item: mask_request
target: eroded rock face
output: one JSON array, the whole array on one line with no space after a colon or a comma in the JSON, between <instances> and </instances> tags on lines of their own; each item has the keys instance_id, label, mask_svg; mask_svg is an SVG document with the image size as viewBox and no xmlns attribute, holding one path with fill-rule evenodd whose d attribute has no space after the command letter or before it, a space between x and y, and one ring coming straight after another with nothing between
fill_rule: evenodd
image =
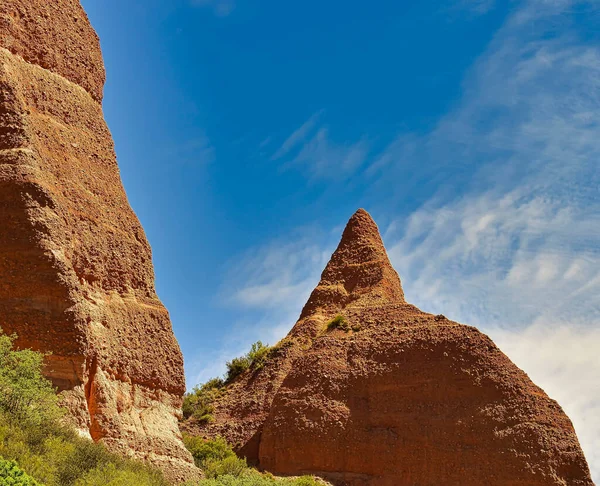
<instances>
[{"instance_id":1,"label":"eroded rock face","mask_svg":"<svg viewBox=\"0 0 600 486\"><path fill-rule=\"evenodd\" d=\"M273 358L263 369L242 375L218 402L215 423L200 427L200 432L208 435L219 433L240 444L240 454L249 454L260 466L278 475L317 474L339 485L362 486L395 486L484 485L503 486L592 485L588 467L571 423L558 404L530 381L487 337L474 328L428 314L405 302L399 279L389 262L374 221L361 209L351 219L339 245L298 321ZM327 321L342 313L352 330L326 330ZM232 403L242 404L237 412Z\"/></svg>"},{"instance_id":2,"label":"eroded rock face","mask_svg":"<svg viewBox=\"0 0 600 486\"><path fill-rule=\"evenodd\" d=\"M183 393L185 389L182 356L174 336L167 312L155 293L151 251L143 231L129 205L121 182L110 133L104 121L101 106L104 72L98 39L77 0L2 0L0 14L0 326L6 332L19 334L18 345L53 353L48 359L47 374L61 390L80 430L96 440L103 440L109 447L160 464L173 479L193 471L191 457L182 444L177 422Z\"/></svg>"}]
</instances>

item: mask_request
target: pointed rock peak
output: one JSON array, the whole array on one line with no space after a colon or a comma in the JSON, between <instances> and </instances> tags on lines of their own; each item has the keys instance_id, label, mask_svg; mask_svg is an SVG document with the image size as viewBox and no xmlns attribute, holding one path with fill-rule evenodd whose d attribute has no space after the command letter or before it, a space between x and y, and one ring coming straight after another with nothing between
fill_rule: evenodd
<instances>
[{"instance_id":1,"label":"pointed rock peak","mask_svg":"<svg viewBox=\"0 0 600 486\"><path fill-rule=\"evenodd\" d=\"M360 208L350 219L344 231L340 242L321 276L321 280L313 292L303 310L301 319L320 311L328 314L338 312L347 306L376 306L404 302L404 295L399 277L390 262L377 226L368 212Z\"/></svg>"},{"instance_id":2,"label":"pointed rock peak","mask_svg":"<svg viewBox=\"0 0 600 486\"><path fill-rule=\"evenodd\" d=\"M337 259L342 265L366 263L371 261L383 259L389 262L385 248L380 235L378 227L369 213L363 209L359 209L349 220L342 235L341 241L332 257L332 261Z\"/></svg>"}]
</instances>

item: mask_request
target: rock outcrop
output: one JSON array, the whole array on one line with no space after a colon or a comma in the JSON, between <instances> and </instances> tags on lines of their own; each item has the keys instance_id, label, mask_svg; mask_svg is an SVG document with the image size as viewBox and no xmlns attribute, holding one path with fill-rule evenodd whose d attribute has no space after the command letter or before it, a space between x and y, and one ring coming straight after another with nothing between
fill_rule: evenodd
<instances>
[{"instance_id":1,"label":"rock outcrop","mask_svg":"<svg viewBox=\"0 0 600 486\"><path fill-rule=\"evenodd\" d=\"M168 314L155 293L151 251L143 231L126 198L115 157L111 136L103 118L101 103L105 75L98 38L77 0L2 0L0 6L0 327L7 333L18 333L18 345L52 353L47 360L47 375L59 387L79 429L96 440L102 440L111 448L160 465L174 480L194 470L190 454L184 449L178 427L181 402L185 389L182 356L171 327Z\"/></svg>"},{"instance_id":2,"label":"rock outcrop","mask_svg":"<svg viewBox=\"0 0 600 486\"><path fill-rule=\"evenodd\" d=\"M339 485L362 486L401 486L478 485L505 486L592 485L589 470L571 423L558 404L545 394L484 335L474 328L428 314L405 302L400 281L388 260L377 227L365 210L359 210L350 220L339 245L292 331L282 342L262 369L248 372L230 386L216 404L215 421L209 425L185 424L193 432L210 436L219 434L238 444L239 453L248 456L266 470L282 475L317 474ZM345 329L327 330L327 323L338 314L347 319Z\"/></svg>"}]
</instances>

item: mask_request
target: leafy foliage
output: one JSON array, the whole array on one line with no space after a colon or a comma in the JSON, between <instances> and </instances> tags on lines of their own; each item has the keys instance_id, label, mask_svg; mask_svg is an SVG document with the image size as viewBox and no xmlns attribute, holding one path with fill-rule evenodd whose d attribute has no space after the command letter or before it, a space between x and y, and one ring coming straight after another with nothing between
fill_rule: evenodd
<instances>
[{"instance_id":1,"label":"leafy foliage","mask_svg":"<svg viewBox=\"0 0 600 486\"><path fill-rule=\"evenodd\" d=\"M184 434L184 444L191 453L194 458L195 462L198 467L202 468L207 461L221 461L231 457L236 457L236 454L226 440L220 437L210 440L206 440L202 438Z\"/></svg>"},{"instance_id":2,"label":"leafy foliage","mask_svg":"<svg viewBox=\"0 0 600 486\"><path fill-rule=\"evenodd\" d=\"M40 353L29 350L12 350L16 336L8 336L0 332L0 410L21 421L34 425L42 425L42 422L54 421L60 417L61 413L58 404L56 393L50 382L43 377L42 372L44 356Z\"/></svg>"},{"instance_id":3,"label":"leafy foliage","mask_svg":"<svg viewBox=\"0 0 600 486\"><path fill-rule=\"evenodd\" d=\"M235 456L219 460L206 460L203 465L203 469L204 473L207 478L217 478L224 475L236 477L240 477L249 469L245 459L241 459Z\"/></svg>"},{"instance_id":4,"label":"leafy foliage","mask_svg":"<svg viewBox=\"0 0 600 486\"><path fill-rule=\"evenodd\" d=\"M230 475L224 475L213 478L205 479L189 485L198 486L319 486L319 483L313 478L308 476L297 478L276 478L267 474L262 474L255 470L248 468L245 472L238 476Z\"/></svg>"},{"instance_id":5,"label":"leafy foliage","mask_svg":"<svg viewBox=\"0 0 600 486\"><path fill-rule=\"evenodd\" d=\"M195 464L203 470L207 478L216 478L220 476L226 475L238 477L244 473L248 468L245 459L239 459L229 444L223 438L219 437L212 440L207 440L197 437L184 435L184 443L194 458Z\"/></svg>"},{"instance_id":6,"label":"leafy foliage","mask_svg":"<svg viewBox=\"0 0 600 486\"><path fill-rule=\"evenodd\" d=\"M241 374L245 371L251 368L255 369L259 369L263 367L272 348L269 346L264 344L260 341L258 341L252 345L250 350L246 355L235 358L229 362L227 362L227 371L225 383L230 383Z\"/></svg>"},{"instance_id":7,"label":"leafy foliage","mask_svg":"<svg viewBox=\"0 0 600 486\"><path fill-rule=\"evenodd\" d=\"M203 384L194 388L192 392L185 395L182 407L183 414L185 418L193 417L200 422L208 422L212 421L212 413L214 409L213 404L214 400L219 396L224 385L223 380L219 378L214 378Z\"/></svg>"},{"instance_id":8,"label":"leafy foliage","mask_svg":"<svg viewBox=\"0 0 600 486\"><path fill-rule=\"evenodd\" d=\"M0 458L0 486L40 486L40 484L20 469L15 461L7 461Z\"/></svg>"},{"instance_id":9,"label":"leafy foliage","mask_svg":"<svg viewBox=\"0 0 600 486\"><path fill-rule=\"evenodd\" d=\"M247 355L251 362L251 366L255 369L260 369L265 363L270 352L272 348L268 345L264 345L261 341L257 341L256 343L252 344L251 349Z\"/></svg>"},{"instance_id":10,"label":"leafy foliage","mask_svg":"<svg viewBox=\"0 0 600 486\"><path fill-rule=\"evenodd\" d=\"M350 326L348 322L345 317L341 315L336 315L332 320L328 322L326 327L328 331L334 330L335 329L339 329L347 332L350 330Z\"/></svg>"},{"instance_id":11,"label":"leafy foliage","mask_svg":"<svg viewBox=\"0 0 600 486\"><path fill-rule=\"evenodd\" d=\"M41 483L47 486L90 486L101 485L122 486L167 486L160 472L136 461L128 460L111 453L102 445L83 438L61 421L64 411L60 408L52 384L42 376L43 355L29 350L12 350L15 337L0 335L0 456L5 461L0 464L0 485L36 485ZM6 461L15 461L20 469L26 473L25 482L29 476L38 482L2 483L3 475L8 475Z\"/></svg>"},{"instance_id":12,"label":"leafy foliage","mask_svg":"<svg viewBox=\"0 0 600 486\"><path fill-rule=\"evenodd\" d=\"M264 474L248 467L245 459L238 458L232 448L223 438L219 437L212 440L208 440L198 437L184 435L184 443L193 456L197 466L203 469L206 479L194 482L187 483L188 486L319 486L315 479L308 476L300 478L277 479L268 473Z\"/></svg>"}]
</instances>

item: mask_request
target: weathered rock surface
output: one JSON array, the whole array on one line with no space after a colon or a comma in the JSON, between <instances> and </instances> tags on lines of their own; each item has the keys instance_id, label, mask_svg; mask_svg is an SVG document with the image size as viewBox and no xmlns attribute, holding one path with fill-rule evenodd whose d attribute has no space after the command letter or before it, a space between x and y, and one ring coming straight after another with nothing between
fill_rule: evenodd
<instances>
[{"instance_id":1,"label":"weathered rock surface","mask_svg":"<svg viewBox=\"0 0 600 486\"><path fill-rule=\"evenodd\" d=\"M191 457L182 444L178 426L181 402L185 389L182 356L174 336L167 312L155 293L151 251L141 226L129 205L121 182L110 133L104 121L100 104L105 74L98 40L78 0L3 0L0 6L0 327L6 332L19 334L18 345L53 353L48 359L47 374L62 391L78 427L95 440L103 440L109 447L148 460L162 467L174 479L193 471Z\"/></svg>"},{"instance_id":2,"label":"weathered rock surface","mask_svg":"<svg viewBox=\"0 0 600 486\"><path fill-rule=\"evenodd\" d=\"M230 386L216 405L215 422L207 425L185 424L192 431L210 436L220 434L238 444L239 451L275 474L318 474L340 485L412 486L477 485L507 486L592 485L588 467L571 423L558 404L545 394L484 335L474 328L423 312L405 302L399 279L389 262L374 221L361 209L350 220L337 249L292 331L262 369L246 373ZM326 330L327 321L341 313L354 330Z\"/></svg>"}]
</instances>

